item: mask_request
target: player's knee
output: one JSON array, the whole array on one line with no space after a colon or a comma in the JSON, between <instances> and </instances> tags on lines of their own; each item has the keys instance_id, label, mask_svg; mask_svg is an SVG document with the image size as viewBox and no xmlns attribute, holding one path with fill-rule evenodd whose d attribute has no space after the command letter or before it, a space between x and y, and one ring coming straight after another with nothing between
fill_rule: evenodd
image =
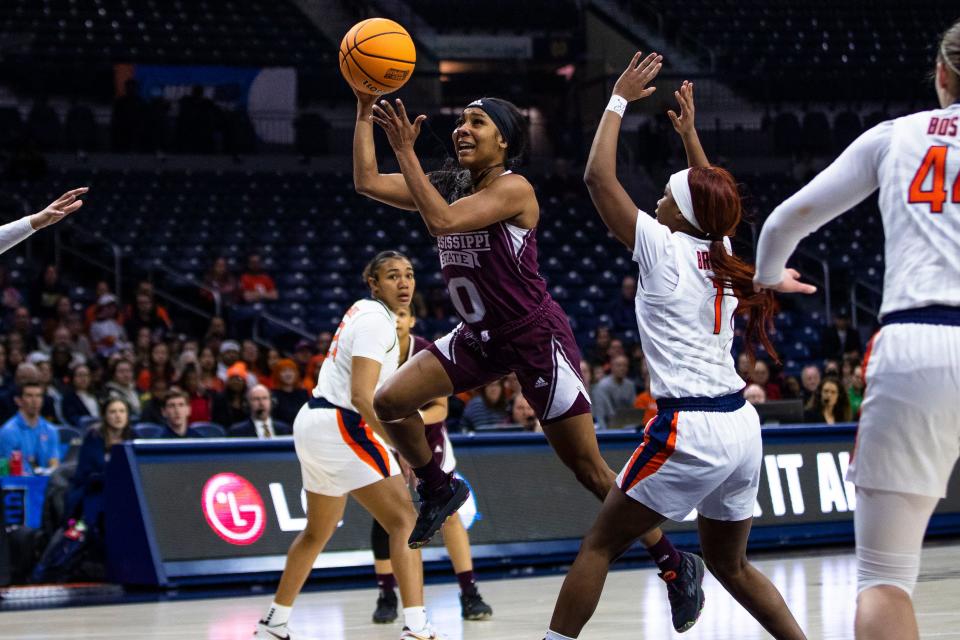
<instances>
[{"instance_id":1,"label":"player's knee","mask_svg":"<svg viewBox=\"0 0 960 640\"><path fill-rule=\"evenodd\" d=\"M393 392L385 385L375 392L373 403L373 407L378 419L385 422L399 420L407 416L402 412L405 410L404 403L399 394Z\"/></svg>"},{"instance_id":2,"label":"player's knee","mask_svg":"<svg viewBox=\"0 0 960 640\"><path fill-rule=\"evenodd\" d=\"M382 523L383 527L389 535L390 538L396 537L400 537L405 540L413 530L416 522L416 513L411 509L401 509L391 515L386 521Z\"/></svg>"},{"instance_id":3,"label":"player's knee","mask_svg":"<svg viewBox=\"0 0 960 640\"><path fill-rule=\"evenodd\" d=\"M741 555L730 557L722 557L715 554L704 553L703 558L708 569L721 583L726 584L736 583L745 576L749 564L745 556Z\"/></svg>"},{"instance_id":4,"label":"player's knee","mask_svg":"<svg viewBox=\"0 0 960 640\"><path fill-rule=\"evenodd\" d=\"M605 497L611 486L611 478L607 470L596 467L589 459L583 458L578 458L571 467L579 483L589 490L601 499Z\"/></svg>"},{"instance_id":5,"label":"player's knee","mask_svg":"<svg viewBox=\"0 0 960 640\"><path fill-rule=\"evenodd\" d=\"M857 580L858 594L873 587L886 586L895 587L905 592L908 597L912 596L918 577L920 565L920 553L898 553L886 552L858 546L856 550L857 562Z\"/></svg>"}]
</instances>

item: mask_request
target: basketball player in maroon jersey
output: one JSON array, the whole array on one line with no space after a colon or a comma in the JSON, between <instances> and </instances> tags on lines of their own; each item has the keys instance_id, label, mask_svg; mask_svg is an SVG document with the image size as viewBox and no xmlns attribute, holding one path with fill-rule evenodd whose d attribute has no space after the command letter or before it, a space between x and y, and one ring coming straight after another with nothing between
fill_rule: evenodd
<instances>
[{"instance_id":1,"label":"basketball player in maroon jersey","mask_svg":"<svg viewBox=\"0 0 960 640\"><path fill-rule=\"evenodd\" d=\"M402 101L373 103L376 98L359 94L354 144L354 181L357 192L400 209L418 211L437 242L443 276L462 324L411 359L377 392L374 408L403 457L411 464L419 480L420 510L417 524L409 540L410 547L424 546L469 495L465 484L447 474L433 458L418 409L432 399L480 387L513 371L521 382L522 392L536 411L550 445L586 488L602 500L617 477L600 455L591 414L589 396L580 376L580 354L564 311L547 293L546 282L539 274L536 233L540 210L532 184L507 168L521 158L526 142L526 127L521 113L512 103L496 98L482 98L467 105L452 134L458 166L426 175L412 147L426 117L420 114L411 124ZM664 575L678 574L682 557L658 528L641 539ZM401 174L382 174L378 171L372 126L373 121L384 129L401 169ZM675 612L700 608L687 606L687 599L702 602L703 594L698 582L676 590L686 596L675 598L671 589L671 606Z\"/></svg>"}]
</instances>

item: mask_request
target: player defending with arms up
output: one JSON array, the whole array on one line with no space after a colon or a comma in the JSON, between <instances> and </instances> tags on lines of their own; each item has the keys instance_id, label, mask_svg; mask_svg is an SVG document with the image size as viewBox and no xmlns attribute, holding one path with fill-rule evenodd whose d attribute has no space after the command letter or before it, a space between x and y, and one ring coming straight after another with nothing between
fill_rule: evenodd
<instances>
[{"instance_id":1,"label":"player defending with arms up","mask_svg":"<svg viewBox=\"0 0 960 640\"><path fill-rule=\"evenodd\" d=\"M358 192L401 209L418 211L438 245L442 271L453 304L462 322L455 330L415 356L376 394L375 409L404 458L411 463L420 482L421 510L409 544L416 547L425 544L468 496L463 482L449 476L433 458L418 409L432 399L479 387L514 372L521 383L523 394L535 410L551 446L587 489L603 499L616 477L601 457L590 412L590 400L580 376L580 354L565 313L546 291L546 283L539 274L536 231L541 211L531 183L507 168L521 157L526 143L526 126L516 106L498 98L481 98L466 106L452 134L458 168L425 175L413 147L425 115L410 122L402 102L373 104L373 98L359 94L354 147L354 181ZM658 529L645 535L643 542L662 571L679 573L681 555ZM380 174L377 167L371 120L384 128L403 174ZM691 597L670 600L676 617L685 625L695 620L703 596L698 582L681 591Z\"/></svg>"},{"instance_id":2,"label":"player defending with arms up","mask_svg":"<svg viewBox=\"0 0 960 640\"><path fill-rule=\"evenodd\" d=\"M801 640L805 637L774 585L748 562L745 553L757 496L762 455L760 426L757 413L741 394L743 383L735 368L731 352L734 314L747 315L747 348L752 357L752 340L758 340L774 354L765 330L776 307L772 295L753 293L753 269L732 254L730 241L741 219L741 202L734 179L726 170L710 166L699 142L693 123L693 86L686 82L676 94L681 106L681 115L670 114L687 152L689 168L672 175L657 206L655 220L638 208L616 178L616 151L622 116L628 103L654 93L648 85L661 69L661 58L654 53L642 60L637 53L614 87L614 93L599 125L587 164L585 179L593 202L613 235L631 250L639 268L636 308L639 334L650 373L652 395L657 399L657 415L645 428L643 441L617 478L564 583L555 608L546 640L576 639L596 608L610 564L640 537L668 519L680 521L696 507L701 546L707 566L725 588L777 639ZM703 561L691 554L684 554L684 569L703 575Z\"/></svg>"},{"instance_id":3,"label":"player defending with arms up","mask_svg":"<svg viewBox=\"0 0 960 640\"><path fill-rule=\"evenodd\" d=\"M867 384L848 479L856 485L855 519L858 591L855 631L857 639L908 640L920 637L911 599L919 571L923 537L934 508L944 495L960 449L960 178L960 21L947 30L939 43L934 78L940 108L881 123L860 136L836 160L805 187L777 207L764 226L757 251L757 286L784 292L812 292L812 287L797 282L796 273L783 267L801 239L865 199L878 188L885 239L885 278L879 330L867 347L862 373Z\"/></svg>"}]
</instances>

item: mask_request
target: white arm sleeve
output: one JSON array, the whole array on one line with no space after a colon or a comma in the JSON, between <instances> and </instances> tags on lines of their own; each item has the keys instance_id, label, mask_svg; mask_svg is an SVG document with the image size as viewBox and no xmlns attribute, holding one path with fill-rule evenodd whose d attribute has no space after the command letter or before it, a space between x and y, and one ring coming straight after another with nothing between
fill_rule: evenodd
<instances>
[{"instance_id":1,"label":"white arm sleeve","mask_svg":"<svg viewBox=\"0 0 960 640\"><path fill-rule=\"evenodd\" d=\"M757 281L770 285L780 282L787 260L804 237L859 203L878 188L878 169L888 147L894 122L890 121L877 125L860 136L829 166L804 187L777 207L764 224L758 243L756 265Z\"/></svg>"},{"instance_id":2,"label":"white arm sleeve","mask_svg":"<svg viewBox=\"0 0 960 640\"><path fill-rule=\"evenodd\" d=\"M642 210L638 210L637 223L635 234L635 245L632 259L638 264L641 277L646 277L659 263L667 254L670 243L670 230L664 225L658 222Z\"/></svg>"},{"instance_id":3,"label":"white arm sleeve","mask_svg":"<svg viewBox=\"0 0 960 640\"><path fill-rule=\"evenodd\" d=\"M386 354L395 346L397 341L396 326L384 314L371 312L362 314L354 320L353 333L353 340L351 357L364 357L381 363L385 360Z\"/></svg>"},{"instance_id":4,"label":"white arm sleeve","mask_svg":"<svg viewBox=\"0 0 960 640\"><path fill-rule=\"evenodd\" d=\"M26 216L20 219L1 226L0 227L0 254L4 253L24 240L35 232L30 223L30 216Z\"/></svg>"}]
</instances>

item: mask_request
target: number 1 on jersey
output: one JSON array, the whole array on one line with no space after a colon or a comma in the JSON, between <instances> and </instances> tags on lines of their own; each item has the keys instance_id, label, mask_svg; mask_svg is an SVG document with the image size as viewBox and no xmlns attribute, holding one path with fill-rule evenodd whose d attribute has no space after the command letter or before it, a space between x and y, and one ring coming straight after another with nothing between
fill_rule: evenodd
<instances>
[{"instance_id":1,"label":"number 1 on jersey","mask_svg":"<svg viewBox=\"0 0 960 640\"><path fill-rule=\"evenodd\" d=\"M928 150L910 185L908 199L908 203L925 203L930 205L931 213L942 213L944 205L949 195L952 203L960 203L960 173L955 180L952 189L952 194L948 194L945 187L946 179L946 163L948 146L931 146ZM923 185L932 171L931 189L927 190L923 189Z\"/></svg>"}]
</instances>

